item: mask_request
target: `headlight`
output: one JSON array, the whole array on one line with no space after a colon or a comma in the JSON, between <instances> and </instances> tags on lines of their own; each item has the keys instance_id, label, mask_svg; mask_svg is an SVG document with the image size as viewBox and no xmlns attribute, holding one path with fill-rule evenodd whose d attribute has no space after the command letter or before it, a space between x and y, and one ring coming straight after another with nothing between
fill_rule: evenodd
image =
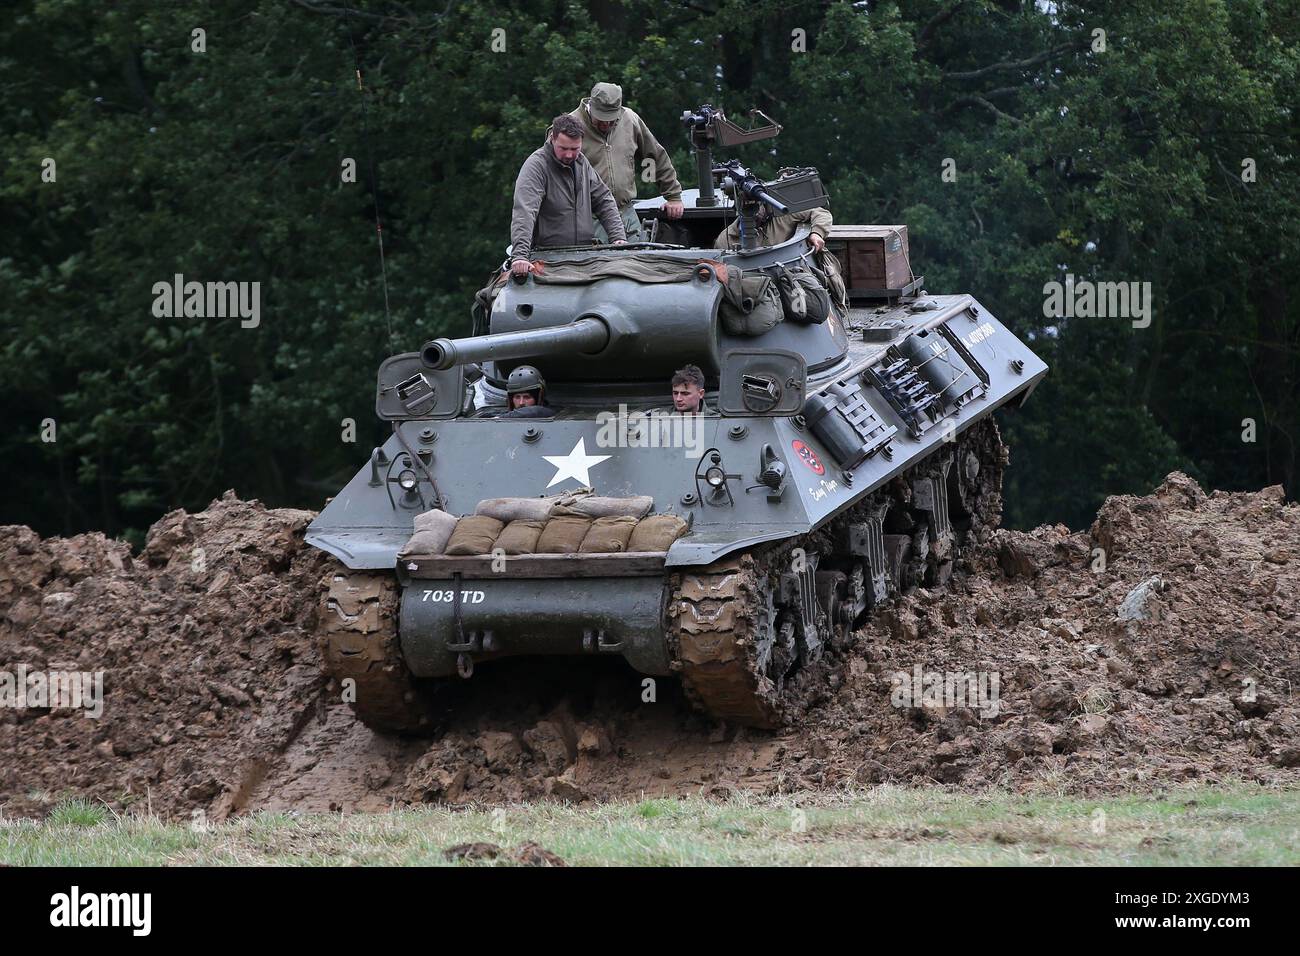
<instances>
[{"instance_id":1,"label":"headlight","mask_svg":"<svg viewBox=\"0 0 1300 956\"><path fill-rule=\"evenodd\" d=\"M714 488L720 488L725 482L726 478L725 474L721 468L715 466L709 468L706 472L705 477L708 484Z\"/></svg>"},{"instance_id":2,"label":"headlight","mask_svg":"<svg viewBox=\"0 0 1300 956\"><path fill-rule=\"evenodd\" d=\"M405 491L411 491L417 486L418 478L415 472L408 469L399 473L398 478L398 485Z\"/></svg>"}]
</instances>

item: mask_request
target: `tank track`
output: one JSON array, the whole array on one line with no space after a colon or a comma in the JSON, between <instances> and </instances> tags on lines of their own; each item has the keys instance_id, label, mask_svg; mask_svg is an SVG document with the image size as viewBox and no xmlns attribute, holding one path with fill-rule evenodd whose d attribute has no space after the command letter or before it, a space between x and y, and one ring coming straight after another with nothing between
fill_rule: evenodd
<instances>
[{"instance_id":1,"label":"tank track","mask_svg":"<svg viewBox=\"0 0 1300 956\"><path fill-rule=\"evenodd\" d=\"M778 685L757 666L758 634L773 625L766 605L767 581L760 576L754 554L747 552L728 561L716 564L698 572L675 575L671 578L670 639L676 660L674 664L689 700L698 709L718 718L750 726L769 728L781 725L783 714Z\"/></svg>"},{"instance_id":2,"label":"tank track","mask_svg":"<svg viewBox=\"0 0 1300 956\"><path fill-rule=\"evenodd\" d=\"M323 581L320 611L322 650L325 672L344 693L344 680L351 680L349 697L352 709L360 721L377 732L415 735L431 733L434 728L426 692L413 678L402 659L397 628L399 585L393 573L354 571L340 565Z\"/></svg>"},{"instance_id":3,"label":"tank track","mask_svg":"<svg viewBox=\"0 0 1300 956\"><path fill-rule=\"evenodd\" d=\"M914 514L913 481L934 478L946 492L951 515L951 539L928 543L936 534L921 521L909 529L893 527L894 532L911 530L908 554L888 576L890 598L914 586L944 583L970 543L986 540L1001 519L1001 479L1009 457L994 421L987 417L958 438L953 449L927 458L830 523L827 529L730 557L705 568L672 575L668 611L668 640L675 670L693 707L717 719L770 730L788 721L793 695L784 692L802 677L817 680L820 675L808 673L818 663L821 647L844 644L854 621L829 619L824 609L785 608L775 599L774 586L795 550L840 564L833 550L849 522ZM792 673L797 658L803 673Z\"/></svg>"}]
</instances>

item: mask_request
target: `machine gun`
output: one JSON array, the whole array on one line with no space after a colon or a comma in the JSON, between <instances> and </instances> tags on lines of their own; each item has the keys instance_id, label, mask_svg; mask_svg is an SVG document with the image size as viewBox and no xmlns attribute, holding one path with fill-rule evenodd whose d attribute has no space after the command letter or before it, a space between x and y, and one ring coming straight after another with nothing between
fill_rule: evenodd
<instances>
[{"instance_id":1,"label":"machine gun","mask_svg":"<svg viewBox=\"0 0 1300 956\"><path fill-rule=\"evenodd\" d=\"M715 142L727 147L745 144L777 136L783 128L756 107L750 116L767 125L756 125L747 130L729 121L720 109L706 104L695 110L686 110L681 118L687 129L696 156L699 185L699 197L696 203L697 207L709 207L718 205L714 190L712 147Z\"/></svg>"},{"instance_id":2,"label":"machine gun","mask_svg":"<svg viewBox=\"0 0 1300 956\"><path fill-rule=\"evenodd\" d=\"M739 160L731 160L713 168L713 174L721 177L723 190L735 194L738 204L743 204L745 199L766 204L778 214L788 213L792 210L772 193L766 184L740 164Z\"/></svg>"},{"instance_id":3,"label":"machine gun","mask_svg":"<svg viewBox=\"0 0 1300 956\"><path fill-rule=\"evenodd\" d=\"M734 196L739 220L740 244L742 251L758 248L757 215L761 206L766 205L775 215L803 211L828 205L828 199L816 169L811 167L782 171L782 175L772 182L764 182L734 159L713 168L712 173L721 177L722 188Z\"/></svg>"},{"instance_id":4,"label":"machine gun","mask_svg":"<svg viewBox=\"0 0 1300 956\"><path fill-rule=\"evenodd\" d=\"M740 220L741 250L757 248L758 240L755 217L762 205L766 205L777 215L829 205L816 169L783 170L777 181L764 182L734 159L715 165L712 152L715 144L725 147L733 147L772 138L780 134L782 127L759 109L750 110L752 125L748 130L728 120L721 109L705 104L697 109L684 111L681 119L687 129L696 157L699 186L695 207L700 210L718 206L720 202L714 191L717 185L734 195L736 210Z\"/></svg>"}]
</instances>

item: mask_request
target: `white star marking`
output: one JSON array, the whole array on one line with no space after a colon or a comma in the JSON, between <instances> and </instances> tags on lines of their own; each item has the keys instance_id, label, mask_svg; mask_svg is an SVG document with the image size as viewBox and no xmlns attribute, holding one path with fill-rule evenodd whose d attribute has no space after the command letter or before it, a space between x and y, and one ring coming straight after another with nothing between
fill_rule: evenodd
<instances>
[{"instance_id":1,"label":"white star marking","mask_svg":"<svg viewBox=\"0 0 1300 956\"><path fill-rule=\"evenodd\" d=\"M612 457L610 456L588 456L585 449L585 438L579 438L573 450L566 456L543 456L546 461L557 468L557 472L546 487L548 488L563 481L568 478L572 478L584 485L590 485L589 468Z\"/></svg>"}]
</instances>

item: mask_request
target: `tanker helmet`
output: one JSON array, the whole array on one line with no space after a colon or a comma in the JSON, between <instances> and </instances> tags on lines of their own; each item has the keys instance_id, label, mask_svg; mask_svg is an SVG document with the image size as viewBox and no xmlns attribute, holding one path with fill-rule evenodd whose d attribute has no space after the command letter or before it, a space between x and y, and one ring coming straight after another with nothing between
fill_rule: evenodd
<instances>
[{"instance_id":1,"label":"tanker helmet","mask_svg":"<svg viewBox=\"0 0 1300 956\"><path fill-rule=\"evenodd\" d=\"M539 405L545 389L545 381L535 367L527 365L520 365L511 372L507 381L507 394L512 395L536 390Z\"/></svg>"}]
</instances>

